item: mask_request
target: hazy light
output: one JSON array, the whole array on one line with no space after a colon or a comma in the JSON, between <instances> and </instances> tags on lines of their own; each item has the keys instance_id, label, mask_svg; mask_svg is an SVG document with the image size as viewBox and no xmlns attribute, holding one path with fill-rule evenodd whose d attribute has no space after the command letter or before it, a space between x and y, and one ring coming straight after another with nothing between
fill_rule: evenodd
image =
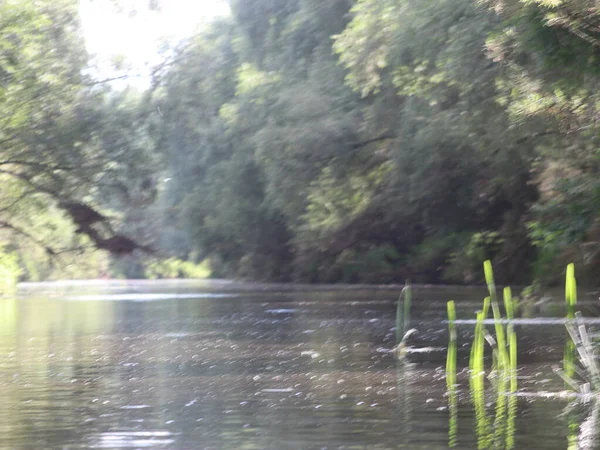
<instances>
[{"instance_id":1,"label":"hazy light","mask_svg":"<svg viewBox=\"0 0 600 450\"><path fill-rule=\"evenodd\" d=\"M126 73L139 75L142 80L129 80L129 83L146 83L150 68L161 62L160 49L167 43L172 45L193 34L200 26L216 18L230 14L228 3L223 0L166 0L161 3L160 10L155 11L148 9L148 0L128 0L122 2L123 10L119 12L109 0L80 0L80 16L87 49L94 59L92 71L97 78L106 78L118 76ZM124 69L115 70L114 63L119 60L123 61Z\"/></svg>"}]
</instances>

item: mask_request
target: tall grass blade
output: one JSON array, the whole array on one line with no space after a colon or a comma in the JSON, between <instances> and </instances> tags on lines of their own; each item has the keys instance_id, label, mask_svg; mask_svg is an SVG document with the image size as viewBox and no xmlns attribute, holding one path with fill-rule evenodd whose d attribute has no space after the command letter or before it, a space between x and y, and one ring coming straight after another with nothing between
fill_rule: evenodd
<instances>
[{"instance_id":1,"label":"tall grass blade","mask_svg":"<svg viewBox=\"0 0 600 450\"><path fill-rule=\"evenodd\" d=\"M449 390L449 417L448 440L448 447L453 448L457 446L458 440L458 395L457 391L456 386L452 386Z\"/></svg>"},{"instance_id":2,"label":"tall grass blade","mask_svg":"<svg viewBox=\"0 0 600 450\"><path fill-rule=\"evenodd\" d=\"M484 272L489 294L484 300L482 310L478 311L469 361L470 377L470 392L476 415L477 448L498 448L513 449L515 445L516 418L518 405L516 396L507 396L507 393L515 393L517 389L517 336L512 322L515 318L516 302L509 287L503 290L504 305L508 322L505 327L497 297L493 269L490 261L484 261ZM453 407L455 401L456 353L455 305L453 301L448 303L449 331L450 335L446 367L446 375L450 400L449 446L456 446L456 428L458 419ZM486 341L491 346L493 358L492 368L496 376L488 378L496 392L495 413L494 417L488 415L486 400L485 365L485 351ZM493 314L495 336L489 333L484 322L488 318L490 306Z\"/></svg>"},{"instance_id":3,"label":"tall grass blade","mask_svg":"<svg viewBox=\"0 0 600 450\"><path fill-rule=\"evenodd\" d=\"M471 382L483 383L484 362L485 346L485 329L484 320L486 319L485 310L489 308L489 296L484 301L484 311L479 311L477 314L477 319L475 327L475 333L471 351L470 361L469 365L470 371L470 378Z\"/></svg>"},{"instance_id":4,"label":"tall grass blade","mask_svg":"<svg viewBox=\"0 0 600 450\"><path fill-rule=\"evenodd\" d=\"M501 375L498 379L498 384L496 387L496 401L495 416L493 428L494 438L494 448L506 448L505 443L506 436L505 436L507 425L507 404L506 406L507 398L506 394L507 384L507 378Z\"/></svg>"},{"instance_id":5,"label":"tall grass blade","mask_svg":"<svg viewBox=\"0 0 600 450\"><path fill-rule=\"evenodd\" d=\"M515 316L515 307L514 300L512 296L512 292L510 287L505 287L503 290L503 295L504 303L507 319L512 320Z\"/></svg>"},{"instance_id":6,"label":"tall grass blade","mask_svg":"<svg viewBox=\"0 0 600 450\"><path fill-rule=\"evenodd\" d=\"M484 263L484 273L486 282L490 296L490 301L492 309L498 350L497 357L498 369L501 371L507 371L509 368L509 356L507 352L507 344L499 306L497 299L493 268L490 260L486 260Z\"/></svg>"},{"instance_id":7,"label":"tall grass blade","mask_svg":"<svg viewBox=\"0 0 600 450\"><path fill-rule=\"evenodd\" d=\"M404 331L408 330L410 325L411 319L412 295L412 289L411 285L410 280L406 280L405 283L404 309L404 324L403 322Z\"/></svg>"},{"instance_id":8,"label":"tall grass blade","mask_svg":"<svg viewBox=\"0 0 600 450\"><path fill-rule=\"evenodd\" d=\"M490 433L490 420L486 411L485 390L482 376L477 376L471 386L471 394L476 416L476 423L477 447L483 449L491 448L493 440L493 437Z\"/></svg>"},{"instance_id":9,"label":"tall grass blade","mask_svg":"<svg viewBox=\"0 0 600 450\"><path fill-rule=\"evenodd\" d=\"M575 311L577 300L577 292L574 263L567 265L565 281L565 292L566 314L567 321L575 319ZM567 340L564 351L563 364L564 373L571 379L575 374L573 369L576 359L576 346L573 340L567 338ZM572 339L573 335L567 325L567 329Z\"/></svg>"},{"instance_id":10,"label":"tall grass blade","mask_svg":"<svg viewBox=\"0 0 600 450\"><path fill-rule=\"evenodd\" d=\"M484 263L484 274L486 283L492 300L496 297L496 291L494 279L494 275L492 265L490 260L486 260Z\"/></svg>"},{"instance_id":11,"label":"tall grass blade","mask_svg":"<svg viewBox=\"0 0 600 450\"><path fill-rule=\"evenodd\" d=\"M511 380L511 384L510 388L511 392L516 392L517 388L517 378L516 374L517 370L517 337L514 330L514 326L511 321L514 319L515 306L510 287L505 287L503 291L503 296L506 313L508 321L507 328L507 335L509 351L508 360L509 358L509 368Z\"/></svg>"},{"instance_id":12,"label":"tall grass blade","mask_svg":"<svg viewBox=\"0 0 600 450\"><path fill-rule=\"evenodd\" d=\"M513 395L509 396L508 405L508 412L506 432L506 440L505 449L508 450L514 449L515 445L516 420L518 409L518 397Z\"/></svg>"},{"instance_id":13,"label":"tall grass blade","mask_svg":"<svg viewBox=\"0 0 600 450\"><path fill-rule=\"evenodd\" d=\"M396 345L400 344L410 324L410 312L412 300L412 292L410 283L407 279L398 299L396 311Z\"/></svg>"},{"instance_id":14,"label":"tall grass blade","mask_svg":"<svg viewBox=\"0 0 600 450\"><path fill-rule=\"evenodd\" d=\"M575 273L574 264L570 263L567 267L566 273L565 286L565 299L567 307L567 319L575 319L575 309L577 301L577 293Z\"/></svg>"},{"instance_id":15,"label":"tall grass blade","mask_svg":"<svg viewBox=\"0 0 600 450\"><path fill-rule=\"evenodd\" d=\"M456 319L456 315L455 302L450 300L447 304L449 335L449 341L446 366L446 380L448 389L450 389L456 385L456 375L457 353L457 338L455 321Z\"/></svg>"},{"instance_id":16,"label":"tall grass blade","mask_svg":"<svg viewBox=\"0 0 600 450\"><path fill-rule=\"evenodd\" d=\"M448 444L451 449L457 445L458 423L458 403L456 386L457 382L457 337L455 321L456 319L456 310L454 301L449 301L447 304L448 319L449 335L449 341L446 368L446 378L449 400L449 438Z\"/></svg>"}]
</instances>

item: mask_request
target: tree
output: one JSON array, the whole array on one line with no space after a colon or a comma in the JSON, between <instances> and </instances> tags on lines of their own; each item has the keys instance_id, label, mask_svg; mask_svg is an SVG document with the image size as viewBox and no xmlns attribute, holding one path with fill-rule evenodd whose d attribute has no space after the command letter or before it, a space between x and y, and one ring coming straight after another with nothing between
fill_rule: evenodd
<instances>
[{"instance_id":1,"label":"tree","mask_svg":"<svg viewBox=\"0 0 600 450\"><path fill-rule=\"evenodd\" d=\"M148 172L134 168L144 152L143 142L138 136L134 141L127 123L115 121L119 109L111 101L106 87L85 74L87 57L79 32L76 1L61 0L30 3L3 2L0 6L0 25L6 37L0 49L0 110L3 118L0 130L0 175L3 187L0 197L0 226L5 240L13 241L13 246L21 248L26 240L40 247L54 260L67 251L83 251L93 246L111 251L123 252L123 245L114 246L114 241L124 238L114 232L100 211L110 205L105 200L122 190L122 180L133 183L132 179L148 176ZM92 216L77 214L76 209L95 214L95 220L89 221ZM76 231L87 238L81 239L73 235ZM123 142L122 136L128 136L128 142ZM141 247L134 242L132 248Z\"/></svg>"}]
</instances>

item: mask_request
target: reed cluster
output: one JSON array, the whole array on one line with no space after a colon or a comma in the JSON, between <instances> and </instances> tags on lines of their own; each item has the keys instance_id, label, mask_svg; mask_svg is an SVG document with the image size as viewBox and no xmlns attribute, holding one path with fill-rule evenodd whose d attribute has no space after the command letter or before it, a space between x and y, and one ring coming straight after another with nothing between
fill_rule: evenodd
<instances>
[{"instance_id":1,"label":"reed cluster","mask_svg":"<svg viewBox=\"0 0 600 450\"><path fill-rule=\"evenodd\" d=\"M502 316L498 299L492 266L490 261L485 261L484 266L484 272L489 295L484 299L482 309L476 313L476 322L469 360L470 385L482 383L485 372L485 350L487 342L492 349L492 371L499 377L504 377L511 380L511 388L516 389L517 347L517 337L512 322L516 304L509 287L504 288L503 297L506 319ZM456 381L457 337L455 324L456 316L456 307L454 301L449 301L448 307L449 341L446 368L446 375L448 387ZM493 315L495 336L491 335L484 323L488 317L490 308Z\"/></svg>"},{"instance_id":2,"label":"reed cluster","mask_svg":"<svg viewBox=\"0 0 600 450\"><path fill-rule=\"evenodd\" d=\"M483 266L489 295L484 299L482 309L476 313L476 322L469 360L469 378L470 392L476 415L476 431L479 448L513 448L517 405L515 396L507 397L507 393L514 393L517 389L517 336L512 322L515 313L516 303L509 288L503 289L503 300L506 317L501 314L491 261L486 261ZM454 448L457 444L456 434L458 417L457 408L457 353L456 306L454 301L450 301L447 306L448 312L449 341L446 365L446 378L449 402L449 446ZM495 414L489 415L485 394L485 357L486 341L492 349L492 364L490 378L496 393ZM485 323L491 308L494 322L494 337L488 330Z\"/></svg>"},{"instance_id":3,"label":"reed cluster","mask_svg":"<svg viewBox=\"0 0 600 450\"><path fill-rule=\"evenodd\" d=\"M517 390L517 335L514 328L515 311L517 306L509 287L503 289L504 318L501 313L491 263L487 260L484 264L484 273L489 295L483 300L482 309L476 313L476 322L469 358L469 379L470 395L475 411L478 448L514 448L518 397L513 395ZM577 303L577 286L574 265L569 263L566 270L565 289L566 323L566 341L563 367L555 369L569 387L581 394L584 401L595 400L600 392L600 370L592 337L584 325L582 314L576 311ZM449 412L449 447L457 447L458 411L457 355L456 303L450 300L447 305L449 340L446 365L446 376ZM587 438L596 436L595 428L600 412L600 405L594 401L594 407L588 419L579 427L577 418L569 420L569 443L579 445ZM486 378L486 352L490 347L492 355L491 370ZM493 336L486 326L490 308L493 316ZM490 411L490 395L495 397L494 413ZM486 379L488 379L493 390L486 393Z\"/></svg>"}]
</instances>

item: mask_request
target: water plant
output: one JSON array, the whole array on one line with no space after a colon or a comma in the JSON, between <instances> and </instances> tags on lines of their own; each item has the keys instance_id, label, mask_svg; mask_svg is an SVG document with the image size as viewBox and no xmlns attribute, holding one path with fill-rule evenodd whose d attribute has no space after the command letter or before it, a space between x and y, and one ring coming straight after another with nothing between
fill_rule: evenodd
<instances>
[{"instance_id":1,"label":"water plant","mask_svg":"<svg viewBox=\"0 0 600 450\"><path fill-rule=\"evenodd\" d=\"M449 335L449 341L446 365L446 379L448 390L453 389L456 384L457 344L457 338L455 321L456 319L456 315L455 302L450 300L447 304Z\"/></svg>"},{"instance_id":2,"label":"water plant","mask_svg":"<svg viewBox=\"0 0 600 450\"><path fill-rule=\"evenodd\" d=\"M572 263L567 266L565 279L565 298L567 323L575 318L575 310L577 302L577 285L575 275L574 263ZM567 337L563 360L563 372L565 381L570 385L569 380L575 375L576 369L575 342ZM569 333L569 329L567 326L567 330Z\"/></svg>"},{"instance_id":3,"label":"water plant","mask_svg":"<svg viewBox=\"0 0 600 450\"><path fill-rule=\"evenodd\" d=\"M573 364L572 370L578 374L586 381L580 385L582 393L600 392L600 370L597 363L595 355L595 350L590 337L585 326L582 322L582 316L580 312L575 313L575 323L571 322L566 322L566 327L572 342L579 356L579 360L584 370L576 370L579 368Z\"/></svg>"},{"instance_id":4,"label":"water plant","mask_svg":"<svg viewBox=\"0 0 600 450\"><path fill-rule=\"evenodd\" d=\"M449 301L447 305L449 336L449 341L446 365L446 380L448 392L448 405L450 417L449 420L449 447L455 447L457 443L458 423L458 414L457 375L457 337L455 319L456 321L456 309L454 301Z\"/></svg>"},{"instance_id":5,"label":"water plant","mask_svg":"<svg viewBox=\"0 0 600 450\"><path fill-rule=\"evenodd\" d=\"M563 379L569 387L582 394L587 395L600 392L600 369L596 360L595 349L589 334L585 326L582 322L583 317L579 311L575 315L575 320L567 321L565 325L569 336L567 343L566 353L571 346L575 351L569 353L563 362L563 369L556 368L555 370ZM581 367L575 363L575 352L576 350ZM575 380L576 376L580 381Z\"/></svg>"},{"instance_id":6,"label":"water plant","mask_svg":"<svg viewBox=\"0 0 600 450\"><path fill-rule=\"evenodd\" d=\"M404 288L402 290L398 299L396 311L396 345L398 345L405 339L410 323L410 314L412 299L412 288L409 280L406 280Z\"/></svg>"},{"instance_id":7,"label":"water plant","mask_svg":"<svg viewBox=\"0 0 600 450\"><path fill-rule=\"evenodd\" d=\"M484 272L489 295L483 301L482 309L477 312L474 334L469 360L469 380L470 392L476 415L476 432L479 448L513 448L517 405L517 397L506 395L517 391L517 336L512 322L515 314L516 304L509 287L503 289L503 297L506 319L501 315L491 262L487 260L484 264ZM449 340L446 367L446 380L448 392L450 417L449 428L449 447L456 447L456 433L458 416L456 394L457 364L456 306L454 300L447 303L448 316ZM492 349L493 361L489 378L496 392L495 415L489 416L485 392L485 353L486 341ZM492 309L495 337L487 330L486 323L490 308Z\"/></svg>"},{"instance_id":8,"label":"water plant","mask_svg":"<svg viewBox=\"0 0 600 450\"><path fill-rule=\"evenodd\" d=\"M477 444L478 448L500 448L511 449L515 447L516 418L518 409L517 384L517 335L514 326L516 303L508 286L502 290L506 318L502 318L491 264L486 260L484 271L489 295L484 299L482 309L477 312L473 339L469 360L469 383L471 400L475 411ZM580 424L578 415L569 418L568 448L596 448L596 429L600 415L600 407L597 401L600 390L600 369L591 335L584 323L582 314L576 311L577 303L577 286L574 264L569 264L566 271L565 288L566 320L567 339L563 367L555 369L569 387L578 392L577 401L593 402L593 408L584 422ZM456 306L454 300L447 304L448 312L449 341L446 365L446 376L449 416L449 447L457 447L458 412L457 399L457 357ZM485 358L487 345L491 348L493 362L486 378ZM490 308L493 315L493 334L488 331L486 325ZM489 380L492 393L486 390L486 380ZM495 398L493 413L489 398Z\"/></svg>"},{"instance_id":9,"label":"water plant","mask_svg":"<svg viewBox=\"0 0 600 450\"><path fill-rule=\"evenodd\" d=\"M507 327L507 334L509 351L508 354L508 368L511 382L510 389L511 392L516 392L517 388L517 378L516 374L517 370L517 336L512 322L514 318L516 304L511 291L511 287L505 287L503 291L503 296L507 320L508 320Z\"/></svg>"},{"instance_id":10,"label":"water plant","mask_svg":"<svg viewBox=\"0 0 600 450\"><path fill-rule=\"evenodd\" d=\"M484 272L489 295L484 299L482 310L477 312L473 342L469 360L470 378L471 384L483 382L483 377L485 373L485 342L489 344L493 351L493 360L492 369L502 376L515 378L511 388L516 389L516 380L515 373L517 365L517 339L512 322L516 305L510 289L506 287L503 291L504 306L506 311L506 320L502 317L500 310L491 262L489 260L484 262ZM484 324L488 316L490 307L492 310L494 323L495 337L490 334ZM503 325L507 322L506 329Z\"/></svg>"}]
</instances>

